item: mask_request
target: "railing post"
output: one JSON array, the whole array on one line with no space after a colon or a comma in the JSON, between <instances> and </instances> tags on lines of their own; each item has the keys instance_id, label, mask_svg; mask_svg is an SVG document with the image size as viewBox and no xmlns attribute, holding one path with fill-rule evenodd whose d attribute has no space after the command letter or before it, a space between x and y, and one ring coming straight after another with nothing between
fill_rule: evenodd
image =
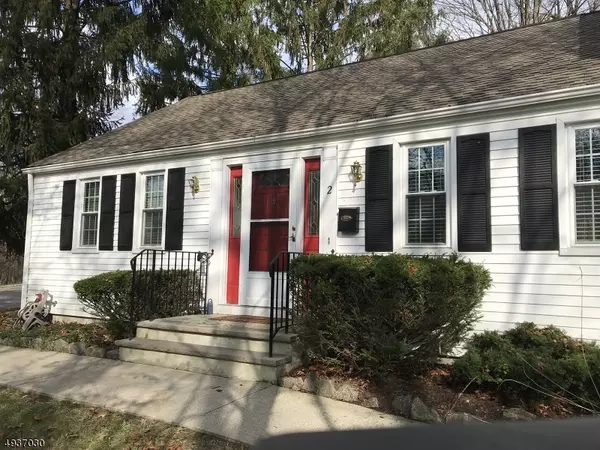
<instances>
[{"instance_id":1,"label":"railing post","mask_svg":"<svg viewBox=\"0 0 600 450\"><path fill-rule=\"evenodd\" d=\"M135 295L136 285L136 275L137 261L135 256L131 261L132 273L131 298L130 303L129 332L131 339L134 335L135 321L134 317L135 313L135 301L136 293Z\"/></svg>"},{"instance_id":2,"label":"railing post","mask_svg":"<svg viewBox=\"0 0 600 450\"><path fill-rule=\"evenodd\" d=\"M285 313L284 311L285 317L285 333L288 333L289 321L288 322L289 314L289 296L290 292L289 285L290 280L289 271L290 257L290 253L286 251L286 264L285 268L286 276L286 286Z\"/></svg>"},{"instance_id":3,"label":"railing post","mask_svg":"<svg viewBox=\"0 0 600 450\"><path fill-rule=\"evenodd\" d=\"M189 311L197 311L196 304L196 300L193 295L194 294L190 295L190 272L191 274L190 267L190 259L191 253L187 252L187 257L186 282L185 284L186 302L186 310L187 310L186 314L189 314Z\"/></svg>"},{"instance_id":4,"label":"railing post","mask_svg":"<svg viewBox=\"0 0 600 450\"><path fill-rule=\"evenodd\" d=\"M203 292L203 297L205 313L208 313L208 296L207 298L208 290L208 272L210 264L210 260L214 254L214 249L212 249L210 253L207 252L203 254L203 269L202 276L204 277L202 286Z\"/></svg>"},{"instance_id":5,"label":"railing post","mask_svg":"<svg viewBox=\"0 0 600 450\"><path fill-rule=\"evenodd\" d=\"M143 302L144 314L142 318L144 320L154 318L149 316L149 314L151 311L152 305L149 304L149 297L148 293L149 285L149 253L145 249L141 254L142 259L141 264L142 269L144 272L144 297ZM145 266L145 270L142 268L144 267L143 258L144 254L146 257Z\"/></svg>"},{"instance_id":6,"label":"railing post","mask_svg":"<svg viewBox=\"0 0 600 450\"><path fill-rule=\"evenodd\" d=\"M154 310L152 313L154 317L156 310L156 301L155 297L156 285L156 251L155 248L152 252L152 263L150 275L152 279L150 294L150 299L151 297L150 303Z\"/></svg>"},{"instance_id":7,"label":"railing post","mask_svg":"<svg viewBox=\"0 0 600 450\"><path fill-rule=\"evenodd\" d=\"M209 253L202 253L200 259L200 267L199 278L198 282L199 284L198 288L200 297L202 302L202 307L204 314L208 314L208 292L207 287L208 281Z\"/></svg>"},{"instance_id":8,"label":"railing post","mask_svg":"<svg viewBox=\"0 0 600 450\"><path fill-rule=\"evenodd\" d=\"M273 267L274 261L271 261L269 271L271 279L270 312L270 320L269 343L269 356L271 357L273 356L274 322L275 295L275 286L274 269Z\"/></svg>"}]
</instances>

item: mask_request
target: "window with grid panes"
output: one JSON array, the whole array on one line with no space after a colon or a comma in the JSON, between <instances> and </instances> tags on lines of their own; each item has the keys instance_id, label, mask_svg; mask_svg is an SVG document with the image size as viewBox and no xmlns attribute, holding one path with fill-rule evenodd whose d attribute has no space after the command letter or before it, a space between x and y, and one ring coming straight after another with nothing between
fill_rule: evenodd
<instances>
[{"instance_id":1,"label":"window with grid panes","mask_svg":"<svg viewBox=\"0 0 600 450\"><path fill-rule=\"evenodd\" d=\"M143 225L142 246L160 246L162 243L164 206L164 174L154 174L145 176L145 187L143 217Z\"/></svg>"},{"instance_id":2,"label":"window with grid panes","mask_svg":"<svg viewBox=\"0 0 600 450\"><path fill-rule=\"evenodd\" d=\"M407 205L407 240L409 244L446 244L446 206L445 169L446 153L445 144L433 145L408 148L408 182Z\"/></svg>"},{"instance_id":3,"label":"window with grid panes","mask_svg":"<svg viewBox=\"0 0 600 450\"><path fill-rule=\"evenodd\" d=\"M83 247L95 247L97 244L99 217L100 195L100 181L98 180L83 182L83 199L81 223L80 240L80 245Z\"/></svg>"},{"instance_id":4,"label":"window with grid panes","mask_svg":"<svg viewBox=\"0 0 600 450\"><path fill-rule=\"evenodd\" d=\"M575 217L576 239L577 243L600 243L600 126L599 127L575 129L575 154L576 166L575 191Z\"/></svg>"}]
</instances>

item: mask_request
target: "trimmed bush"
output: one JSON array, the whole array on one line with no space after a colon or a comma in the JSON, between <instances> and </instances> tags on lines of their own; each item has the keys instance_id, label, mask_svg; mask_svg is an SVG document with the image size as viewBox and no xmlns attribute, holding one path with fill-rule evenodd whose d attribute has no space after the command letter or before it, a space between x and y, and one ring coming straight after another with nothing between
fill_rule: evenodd
<instances>
[{"instance_id":1,"label":"trimmed bush","mask_svg":"<svg viewBox=\"0 0 600 450\"><path fill-rule=\"evenodd\" d=\"M77 281L74 285L74 289L85 308L92 314L107 321L108 326L116 333L122 334L127 330L131 322L162 317L171 317L179 315L199 313L201 303L198 290L198 279L195 284L191 280L195 275L194 271L182 270L166 270L158 271L153 274L149 271L140 271L136 272L135 289L135 298L132 300L132 271L116 271L108 272Z\"/></svg>"},{"instance_id":2,"label":"trimmed bush","mask_svg":"<svg viewBox=\"0 0 600 450\"><path fill-rule=\"evenodd\" d=\"M567 397L580 403L582 398L594 399L595 403L600 403L593 381L600 387L600 349L594 343L583 343L569 336L555 326L539 327L532 323L523 323L503 333L488 331L473 336L467 345L467 352L453 364L452 371L453 376L458 382L466 384L472 380L481 386L497 389L509 396L535 400L547 399L553 396Z\"/></svg>"},{"instance_id":3,"label":"trimmed bush","mask_svg":"<svg viewBox=\"0 0 600 450\"><path fill-rule=\"evenodd\" d=\"M196 273L192 270L161 270L154 272L141 270L136 273L136 294L141 301L136 302L135 316L140 320L178 316L186 314L200 314L203 303L201 296L203 293L199 292L199 281L196 277Z\"/></svg>"},{"instance_id":4,"label":"trimmed bush","mask_svg":"<svg viewBox=\"0 0 600 450\"><path fill-rule=\"evenodd\" d=\"M99 318L106 320L107 324L112 331L117 334L124 334L128 328L131 318L131 301L132 271L113 271L104 273L77 281L74 285L74 289L87 312L94 315Z\"/></svg>"},{"instance_id":5,"label":"trimmed bush","mask_svg":"<svg viewBox=\"0 0 600 450\"><path fill-rule=\"evenodd\" d=\"M395 369L416 373L430 366L440 352L449 351L462 341L478 317L477 308L491 282L490 275L482 266L465 261L456 255L445 257L430 256L418 257L408 255L393 254L385 256L361 256L311 255L297 257L290 265L290 285L296 296L296 313L300 320L297 330L311 357L337 365L349 371L376 374Z\"/></svg>"}]
</instances>

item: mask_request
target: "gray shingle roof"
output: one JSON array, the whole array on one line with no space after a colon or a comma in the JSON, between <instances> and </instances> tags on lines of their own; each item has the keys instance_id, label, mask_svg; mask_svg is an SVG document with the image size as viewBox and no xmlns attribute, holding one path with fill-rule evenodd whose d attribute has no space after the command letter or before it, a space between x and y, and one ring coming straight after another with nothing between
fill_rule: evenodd
<instances>
[{"instance_id":1,"label":"gray shingle roof","mask_svg":"<svg viewBox=\"0 0 600 450\"><path fill-rule=\"evenodd\" d=\"M117 129L38 162L35 166L81 161L160 149L215 142L335 125L422 111L600 83L600 12L415 51L399 55L361 62L250 86L188 98Z\"/></svg>"}]
</instances>

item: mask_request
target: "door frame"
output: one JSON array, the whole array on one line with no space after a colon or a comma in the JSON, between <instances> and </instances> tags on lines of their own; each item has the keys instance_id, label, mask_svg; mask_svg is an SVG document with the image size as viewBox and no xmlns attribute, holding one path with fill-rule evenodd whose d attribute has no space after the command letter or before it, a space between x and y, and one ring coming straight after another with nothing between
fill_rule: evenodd
<instances>
[{"instance_id":1,"label":"door frame","mask_svg":"<svg viewBox=\"0 0 600 450\"><path fill-rule=\"evenodd\" d=\"M213 160L213 171L220 181L218 191L228 196L230 185L230 167L242 166L242 184L249 174L244 171L246 165L274 163L286 164L295 159L300 166L300 179L304 179L304 159L321 158L322 170L325 156L329 156L328 161L331 174L331 180L327 181L322 172L321 181L321 192L324 192L325 184L333 184L335 193L335 183L337 171L337 146L311 145L307 146L300 146L275 152L249 153ZM227 258L228 252L229 208L220 208L220 220L211 219L211 228L216 225L214 238L216 241L213 247L219 249L219 253L222 257L219 267L211 269L218 292L217 312L229 314L265 314L259 311L265 309L248 303L243 296L241 283L246 283L246 279L240 271L240 293L238 305L226 304L227 276L228 265ZM223 197L219 196L215 197L211 195L211 201L223 205ZM303 238L303 219L296 233ZM245 200L243 191L242 196L242 209L245 202L251 202L250 198ZM298 214L303 215L304 206L302 201ZM324 230L324 220L320 222L320 235ZM321 209L323 208L325 196L321 194ZM240 254L240 269L244 256ZM328 196L335 200L337 195ZM336 240L334 235L331 240ZM335 208L335 202L331 207ZM219 274L218 279L215 273ZM244 219L242 215L242 225ZM249 235L245 238L249 239ZM320 243L320 247L324 244Z\"/></svg>"}]
</instances>

